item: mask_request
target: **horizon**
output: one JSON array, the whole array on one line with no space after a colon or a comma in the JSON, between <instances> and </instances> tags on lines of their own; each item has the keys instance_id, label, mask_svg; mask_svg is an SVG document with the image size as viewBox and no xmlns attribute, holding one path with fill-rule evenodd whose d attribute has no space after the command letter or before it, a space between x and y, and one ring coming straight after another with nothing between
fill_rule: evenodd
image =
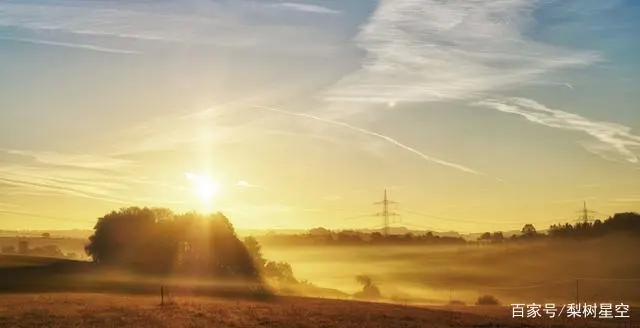
<instances>
[{"instance_id":1,"label":"horizon","mask_svg":"<svg viewBox=\"0 0 640 328\"><path fill-rule=\"evenodd\" d=\"M376 229L381 227L380 204L385 188L396 205L388 207L408 229L468 233L518 230L528 222L542 230L554 223L575 222L586 201L589 215L603 219L620 212L640 212L640 193L633 181L640 181L640 97L637 90L640 68L636 32L640 27L640 5L632 0L598 1L552 1L516 0L488 3L416 0L344 2L336 1L182 1L178 2L6 1L0 0L0 230L91 230L97 218L124 206L165 207L177 212L223 212L238 230Z\"/></svg>"}]
</instances>

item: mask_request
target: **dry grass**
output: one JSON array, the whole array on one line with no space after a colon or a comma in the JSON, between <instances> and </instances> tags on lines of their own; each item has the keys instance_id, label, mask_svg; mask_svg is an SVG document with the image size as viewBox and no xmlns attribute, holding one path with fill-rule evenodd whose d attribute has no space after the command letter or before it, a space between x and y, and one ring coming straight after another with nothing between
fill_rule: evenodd
<instances>
[{"instance_id":1,"label":"dry grass","mask_svg":"<svg viewBox=\"0 0 640 328\"><path fill-rule=\"evenodd\" d=\"M0 295L0 327L48 327L52 328L93 327L222 327L226 328L239 327L293 327L374 327L555 327L594 327L599 326L620 327L621 321L613 321L607 325L593 321L550 321L532 320L526 321L510 319L510 309L497 307L485 308L466 307L465 312L442 308L418 308L387 304L302 298L283 298L269 302L221 300L185 297L176 300L174 305L160 306L158 297L144 296L128 296L109 294L69 294L40 294Z\"/></svg>"}]
</instances>

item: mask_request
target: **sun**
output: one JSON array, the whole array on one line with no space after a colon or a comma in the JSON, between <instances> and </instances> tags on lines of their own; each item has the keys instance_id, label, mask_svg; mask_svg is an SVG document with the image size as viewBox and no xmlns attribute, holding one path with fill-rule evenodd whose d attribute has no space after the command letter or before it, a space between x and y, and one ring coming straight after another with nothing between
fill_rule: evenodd
<instances>
[{"instance_id":1,"label":"sun","mask_svg":"<svg viewBox=\"0 0 640 328\"><path fill-rule=\"evenodd\" d=\"M207 176L189 173L184 174L188 180L192 182L193 189L194 193L198 196L203 204L207 207L211 205L215 197L219 194L220 190L220 185Z\"/></svg>"}]
</instances>

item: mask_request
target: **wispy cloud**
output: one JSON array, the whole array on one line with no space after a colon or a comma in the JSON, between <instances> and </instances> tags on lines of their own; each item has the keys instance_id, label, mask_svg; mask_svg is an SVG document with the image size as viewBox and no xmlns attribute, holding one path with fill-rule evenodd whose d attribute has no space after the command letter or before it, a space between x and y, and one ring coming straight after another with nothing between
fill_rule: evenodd
<instances>
[{"instance_id":1,"label":"wispy cloud","mask_svg":"<svg viewBox=\"0 0 640 328\"><path fill-rule=\"evenodd\" d=\"M4 202L0 202L0 211L3 210L14 210L19 207L18 205L11 203Z\"/></svg>"},{"instance_id":2,"label":"wispy cloud","mask_svg":"<svg viewBox=\"0 0 640 328\"><path fill-rule=\"evenodd\" d=\"M476 175L488 176L487 175L462 165L450 162L427 155L388 136L346 123L324 118L310 114L293 112L288 111L271 107L261 106L253 106L253 108L271 111L293 116L304 118L342 127L351 130L381 139L397 147L414 154L427 161Z\"/></svg>"},{"instance_id":3,"label":"wispy cloud","mask_svg":"<svg viewBox=\"0 0 640 328\"><path fill-rule=\"evenodd\" d=\"M331 202L337 202L343 200L343 197L339 195L329 195L324 197L325 200Z\"/></svg>"},{"instance_id":4,"label":"wispy cloud","mask_svg":"<svg viewBox=\"0 0 640 328\"><path fill-rule=\"evenodd\" d=\"M42 40L25 38L0 37L0 40L14 41L17 42L54 46L70 48L86 50L100 52L120 54L128 54L132 55L141 54L141 52L130 50L112 48L87 44L74 43Z\"/></svg>"},{"instance_id":5,"label":"wispy cloud","mask_svg":"<svg viewBox=\"0 0 640 328\"><path fill-rule=\"evenodd\" d=\"M95 222L95 220L64 217L51 216L49 215L44 215L32 212L21 211L11 210L2 210L0 207L0 214L15 216L19 216L31 218L36 218L68 222L73 222L88 223Z\"/></svg>"},{"instance_id":6,"label":"wispy cloud","mask_svg":"<svg viewBox=\"0 0 640 328\"><path fill-rule=\"evenodd\" d=\"M636 196L627 197L623 198L618 198L613 200L613 202L618 203L639 203L640 205L640 195L636 195Z\"/></svg>"},{"instance_id":7,"label":"wispy cloud","mask_svg":"<svg viewBox=\"0 0 640 328\"><path fill-rule=\"evenodd\" d=\"M288 2L274 4L271 6L300 11L307 12L322 14L340 14L341 11L321 6L309 4L298 3Z\"/></svg>"},{"instance_id":8,"label":"wispy cloud","mask_svg":"<svg viewBox=\"0 0 640 328\"><path fill-rule=\"evenodd\" d=\"M320 134L312 133L308 133L294 132L285 130L269 129L259 131L267 135L281 136L288 138L302 138L311 139L333 143L339 143L344 141L337 138Z\"/></svg>"},{"instance_id":9,"label":"wispy cloud","mask_svg":"<svg viewBox=\"0 0 640 328\"><path fill-rule=\"evenodd\" d=\"M233 212L250 217L258 217L265 214L288 213L318 212L322 211L322 209L316 208L307 208L300 206L295 205L279 204L260 205L256 204L253 205L249 204L244 204L241 206L220 206L221 210L233 213Z\"/></svg>"},{"instance_id":10,"label":"wispy cloud","mask_svg":"<svg viewBox=\"0 0 640 328\"><path fill-rule=\"evenodd\" d=\"M118 42L127 40L181 44L193 44L232 47L263 47L262 51L292 52L310 54L332 52L336 50L331 41L324 32L312 26L289 26L282 18L276 24L265 11L266 6L258 6L259 2L245 1L220 2L208 1L135 2L105 1L99 2L83 0L70 2L56 1L35 3L15 2L0 2L0 26L16 27L39 33L46 32L86 39L90 38L96 42L102 42L106 40ZM92 46L65 41L36 40L38 43L95 50L118 50L100 46ZM322 11L321 7L291 3L288 7L300 11ZM26 42L35 40L22 39Z\"/></svg>"},{"instance_id":11,"label":"wispy cloud","mask_svg":"<svg viewBox=\"0 0 640 328\"><path fill-rule=\"evenodd\" d=\"M278 125L274 128L268 128L260 125L261 117L243 115L247 107L256 103L269 103L281 98L290 96L308 88L314 82L308 81L295 81L291 83L281 83L262 90L258 90L242 97L214 104L206 108L174 113L153 118L134 126L121 130L109 136L109 153L115 156L154 151L171 150L191 144L204 144L209 145L232 142L258 136L262 138L266 135L276 135L286 137L302 137L332 142L332 137L306 132L296 132Z\"/></svg>"},{"instance_id":12,"label":"wispy cloud","mask_svg":"<svg viewBox=\"0 0 640 328\"><path fill-rule=\"evenodd\" d=\"M236 186L246 188L265 188L265 187L260 185L254 184L244 180L241 180L236 182Z\"/></svg>"},{"instance_id":13,"label":"wispy cloud","mask_svg":"<svg viewBox=\"0 0 640 328\"><path fill-rule=\"evenodd\" d=\"M166 190L179 188L175 185L155 181L131 172L134 166L132 162L113 158L94 155L71 155L53 152L19 151L15 150L4 152L10 154L28 156L34 160L26 161L22 158L9 158L0 165L0 186L4 190L10 190L10 194L35 196L50 195L65 195L119 204L125 204L176 203L166 198L156 199L141 194L138 188L161 187Z\"/></svg>"},{"instance_id":14,"label":"wispy cloud","mask_svg":"<svg viewBox=\"0 0 640 328\"><path fill-rule=\"evenodd\" d=\"M598 199L595 197L591 196L588 196L580 198L563 199L551 201L552 204L565 204L572 203L576 204L576 208L577 207L581 206L584 201L593 200Z\"/></svg>"},{"instance_id":15,"label":"wispy cloud","mask_svg":"<svg viewBox=\"0 0 640 328\"><path fill-rule=\"evenodd\" d=\"M525 35L533 20L533 12L542 1L535 0L471 1L455 0L451 1L429 0L397 0L393 1L380 1L379 6L356 39L357 44L367 52L361 69L346 77L324 92L323 99L330 101L394 104L398 102L420 102L450 100L475 97L487 92L515 87L554 70L593 63L601 57L596 53L572 51L534 41Z\"/></svg>"},{"instance_id":16,"label":"wispy cloud","mask_svg":"<svg viewBox=\"0 0 640 328\"><path fill-rule=\"evenodd\" d=\"M602 157L609 160L624 160L633 163L638 163L638 157L637 152L640 147L640 137L632 133L631 128L623 125L608 122L592 120L579 115L555 109L551 109L531 99L519 98L508 98L504 99L489 99L473 103L474 105L492 108L507 113L516 114L522 116L531 122L559 129L583 132L595 138L598 142L582 143L585 149Z\"/></svg>"},{"instance_id":17,"label":"wispy cloud","mask_svg":"<svg viewBox=\"0 0 640 328\"><path fill-rule=\"evenodd\" d=\"M6 153L16 155L26 156L32 158L37 162L42 164L73 167L89 169L118 170L134 167L136 163L132 161L107 156L84 154L72 154L47 151L15 150L5 150Z\"/></svg>"},{"instance_id":18,"label":"wispy cloud","mask_svg":"<svg viewBox=\"0 0 640 328\"><path fill-rule=\"evenodd\" d=\"M111 195L128 187L111 181L108 176L103 176L99 177L94 175L79 178L76 172L72 173L68 171L59 171L55 172L49 169L41 169L36 167L16 166L4 166L0 168L0 184L18 187L25 190L28 194L37 195L67 195L115 203L124 204L129 202Z\"/></svg>"}]
</instances>

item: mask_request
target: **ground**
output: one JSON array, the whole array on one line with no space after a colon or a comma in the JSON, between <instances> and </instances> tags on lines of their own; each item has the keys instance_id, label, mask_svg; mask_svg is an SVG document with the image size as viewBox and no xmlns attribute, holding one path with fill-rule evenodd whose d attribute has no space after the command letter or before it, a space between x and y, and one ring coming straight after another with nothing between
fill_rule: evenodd
<instances>
[{"instance_id":1,"label":"ground","mask_svg":"<svg viewBox=\"0 0 640 328\"><path fill-rule=\"evenodd\" d=\"M53 293L49 294L0 294L0 327L32 327L67 328L80 327L84 328L99 327L219 327L224 328L243 327L295 328L340 327L376 328L431 327L605 327L631 327L628 322L614 321L607 323L571 319L545 321L537 319L512 319L510 309L503 307L468 307L464 309L424 308L362 302L289 297L267 302L227 300L183 297L174 299L174 304L161 306L159 296L136 296L109 294Z\"/></svg>"}]
</instances>

